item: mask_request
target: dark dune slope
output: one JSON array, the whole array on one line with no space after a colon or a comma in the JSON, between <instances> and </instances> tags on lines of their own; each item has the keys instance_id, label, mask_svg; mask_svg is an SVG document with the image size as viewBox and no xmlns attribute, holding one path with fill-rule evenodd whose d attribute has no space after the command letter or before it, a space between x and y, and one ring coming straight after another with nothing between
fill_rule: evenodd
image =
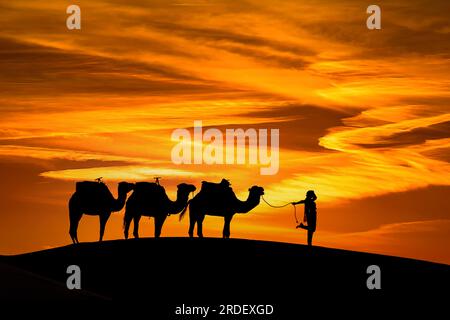
<instances>
[{"instance_id":1,"label":"dark dune slope","mask_svg":"<svg viewBox=\"0 0 450 320\"><path fill-rule=\"evenodd\" d=\"M58 298L69 301L82 298L94 301L105 298L123 303L134 301L144 302L153 312L171 313L176 306L184 303L197 305L233 303L246 304L275 304L280 312L296 311L297 304L304 305L311 301L337 301L346 302L355 300L390 302L398 296L421 299L447 291L450 285L450 266L416 260L318 247L309 248L303 245L235 239L217 239L161 238L157 239L120 240L97 243L84 243L21 255L0 257L2 277L10 279L7 290L27 290L27 279L16 276L12 282L13 274L26 270L28 276L38 275L27 295L28 299L33 296L50 299ZM67 265L80 265L82 288L85 292L75 295L65 288ZM381 268L381 290L367 290L367 266L374 264ZM1 299L20 299L20 295L8 295L2 285Z\"/></svg>"}]
</instances>

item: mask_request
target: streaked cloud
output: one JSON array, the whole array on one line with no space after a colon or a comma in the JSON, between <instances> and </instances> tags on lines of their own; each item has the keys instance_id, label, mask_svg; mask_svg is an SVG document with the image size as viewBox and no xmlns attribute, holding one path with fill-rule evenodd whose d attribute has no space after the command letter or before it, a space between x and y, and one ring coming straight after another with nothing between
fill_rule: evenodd
<instances>
[{"instance_id":1,"label":"streaked cloud","mask_svg":"<svg viewBox=\"0 0 450 320\"><path fill-rule=\"evenodd\" d=\"M70 180L93 180L97 177L101 176L108 180L118 180L145 181L149 181L153 180L155 176L174 177L174 176L179 178L188 177L198 178L206 175L203 173L181 170L167 168L149 167L125 166L116 167L114 166L109 166L107 167L97 167L81 169L74 169L43 172L39 175L48 178Z\"/></svg>"}]
</instances>

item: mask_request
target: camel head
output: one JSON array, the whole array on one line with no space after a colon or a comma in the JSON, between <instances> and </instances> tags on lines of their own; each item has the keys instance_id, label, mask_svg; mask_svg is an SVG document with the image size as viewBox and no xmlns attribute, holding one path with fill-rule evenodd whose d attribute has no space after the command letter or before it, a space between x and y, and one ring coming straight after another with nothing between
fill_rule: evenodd
<instances>
[{"instance_id":1,"label":"camel head","mask_svg":"<svg viewBox=\"0 0 450 320\"><path fill-rule=\"evenodd\" d=\"M134 183L130 183L123 181L118 183L118 189L119 193L124 193L126 194L130 192L130 191L134 189L135 185Z\"/></svg>"},{"instance_id":2,"label":"camel head","mask_svg":"<svg viewBox=\"0 0 450 320\"><path fill-rule=\"evenodd\" d=\"M236 213L247 213L254 208L260 203L260 197L264 194L264 190L262 187L258 186L253 186L247 190L250 192L246 201L242 201L238 199L237 199L235 208L234 208Z\"/></svg>"},{"instance_id":3,"label":"camel head","mask_svg":"<svg viewBox=\"0 0 450 320\"><path fill-rule=\"evenodd\" d=\"M177 186L178 190L178 192L189 194L191 192L195 191L196 189L196 187L195 186L191 184L182 183Z\"/></svg>"},{"instance_id":4,"label":"camel head","mask_svg":"<svg viewBox=\"0 0 450 320\"><path fill-rule=\"evenodd\" d=\"M250 195L258 196L259 197L263 195L264 195L264 191L263 187L257 186L252 186L249 190Z\"/></svg>"}]
</instances>

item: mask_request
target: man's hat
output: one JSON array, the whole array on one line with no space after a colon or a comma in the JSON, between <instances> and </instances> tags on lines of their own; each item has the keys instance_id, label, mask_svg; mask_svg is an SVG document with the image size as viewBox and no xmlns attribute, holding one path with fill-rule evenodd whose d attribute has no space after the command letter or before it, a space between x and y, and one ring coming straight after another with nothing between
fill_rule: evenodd
<instances>
[{"instance_id":1,"label":"man's hat","mask_svg":"<svg viewBox=\"0 0 450 320\"><path fill-rule=\"evenodd\" d=\"M317 195L316 197L314 190L309 190L308 192L307 190L306 196L309 197L316 199L317 199Z\"/></svg>"}]
</instances>

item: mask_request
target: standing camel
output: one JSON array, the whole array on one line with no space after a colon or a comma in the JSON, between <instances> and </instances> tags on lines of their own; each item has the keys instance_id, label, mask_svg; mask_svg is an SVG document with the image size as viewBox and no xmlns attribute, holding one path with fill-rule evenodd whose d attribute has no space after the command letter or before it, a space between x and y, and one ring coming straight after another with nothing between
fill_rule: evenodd
<instances>
[{"instance_id":1,"label":"standing camel","mask_svg":"<svg viewBox=\"0 0 450 320\"><path fill-rule=\"evenodd\" d=\"M124 207L127 195L134 187L134 184L126 182L120 182L118 185L118 197L115 199L106 185L102 182L97 182L85 181L76 183L76 190L71 197L69 201L69 210L70 226L69 233L74 244L75 243L79 243L77 236L77 231L79 222L83 214L99 216L100 222L100 234L99 241L102 241L106 224L112 212L120 211Z\"/></svg>"},{"instance_id":2,"label":"standing camel","mask_svg":"<svg viewBox=\"0 0 450 320\"><path fill-rule=\"evenodd\" d=\"M205 215L220 216L224 218L223 238L230 238L230 223L235 213L246 213L256 207L260 202L260 198L264 193L264 188L257 186L252 186L249 190L249 195L246 201L242 201L238 199L229 185L228 181L224 179L220 184L206 182L202 182L202 187L199 193L189 202L190 218L189 236L193 238L194 227L197 222L197 233L198 237L203 237L202 229L202 225ZM180 215L180 221L187 210L187 206Z\"/></svg>"},{"instance_id":3,"label":"standing camel","mask_svg":"<svg viewBox=\"0 0 450 320\"><path fill-rule=\"evenodd\" d=\"M177 198L175 202L169 199L165 191L164 187L156 183L143 182L139 182L127 201L124 219L124 233L125 239L128 239L129 228L132 219L134 223L134 229L133 234L135 238L139 238L138 229L141 216L154 217L154 226L155 224L154 234L155 238L160 237L162 227L167 216L171 214L177 214L185 208L188 202L188 198L190 193L196 190L195 186L190 184L182 183L177 186Z\"/></svg>"}]
</instances>

